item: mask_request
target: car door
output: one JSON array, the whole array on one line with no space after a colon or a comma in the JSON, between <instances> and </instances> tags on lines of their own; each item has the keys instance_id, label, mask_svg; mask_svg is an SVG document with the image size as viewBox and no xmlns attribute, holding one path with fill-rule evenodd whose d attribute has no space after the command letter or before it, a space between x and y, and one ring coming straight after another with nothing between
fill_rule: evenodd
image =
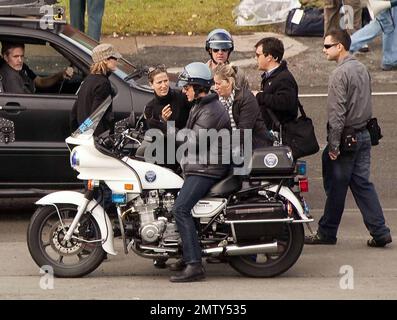
<instances>
[{"instance_id":1,"label":"car door","mask_svg":"<svg viewBox=\"0 0 397 320\"><path fill-rule=\"evenodd\" d=\"M0 94L0 116L14 122L15 132L15 142L8 144L0 144L0 166L1 170L0 183L2 188L37 188L44 189L63 188L68 184L73 185L80 184L76 179L76 174L69 166L69 153L64 140L70 134L69 123L69 115L77 96L72 93L57 93L59 89L63 90L64 83L59 83L57 87L53 88L49 93L43 92L32 94L20 94L4 93ZM25 50L26 62L37 75L49 75L62 70L70 63L47 43L46 45L27 44Z\"/></svg>"}]
</instances>

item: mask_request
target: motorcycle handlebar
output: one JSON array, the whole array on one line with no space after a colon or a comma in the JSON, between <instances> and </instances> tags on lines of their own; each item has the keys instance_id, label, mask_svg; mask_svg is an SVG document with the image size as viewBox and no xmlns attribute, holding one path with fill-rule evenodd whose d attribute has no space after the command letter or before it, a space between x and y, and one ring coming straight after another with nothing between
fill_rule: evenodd
<instances>
[{"instance_id":1,"label":"motorcycle handlebar","mask_svg":"<svg viewBox=\"0 0 397 320\"><path fill-rule=\"evenodd\" d=\"M144 133L131 129L125 134L126 137L134 139L139 140L140 144L142 141L153 142L153 138L144 134Z\"/></svg>"},{"instance_id":2,"label":"motorcycle handlebar","mask_svg":"<svg viewBox=\"0 0 397 320\"><path fill-rule=\"evenodd\" d=\"M100 145L111 152L117 154L122 153L123 148L128 144L128 141L132 141L141 145L144 140L149 142L153 142L153 138L149 136L145 136L145 134L135 129L130 128L121 132L103 137L103 136L97 140Z\"/></svg>"}]
</instances>

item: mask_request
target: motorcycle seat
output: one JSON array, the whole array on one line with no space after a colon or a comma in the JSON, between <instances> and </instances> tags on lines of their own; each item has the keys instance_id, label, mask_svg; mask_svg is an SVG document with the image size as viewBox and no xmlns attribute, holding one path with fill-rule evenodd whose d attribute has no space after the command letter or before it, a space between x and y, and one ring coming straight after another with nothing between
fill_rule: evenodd
<instances>
[{"instance_id":1,"label":"motorcycle seat","mask_svg":"<svg viewBox=\"0 0 397 320\"><path fill-rule=\"evenodd\" d=\"M229 175L214 185L209 191L207 195L209 197L227 197L236 192L240 190L242 186L242 181L241 176L233 175L233 173L230 173Z\"/></svg>"}]
</instances>

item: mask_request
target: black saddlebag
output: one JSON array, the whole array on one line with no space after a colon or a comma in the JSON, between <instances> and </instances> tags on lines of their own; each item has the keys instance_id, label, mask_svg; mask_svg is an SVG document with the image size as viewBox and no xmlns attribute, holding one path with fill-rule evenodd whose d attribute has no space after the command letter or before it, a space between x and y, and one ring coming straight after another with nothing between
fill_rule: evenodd
<instances>
[{"instance_id":1,"label":"black saddlebag","mask_svg":"<svg viewBox=\"0 0 397 320\"><path fill-rule=\"evenodd\" d=\"M292 156L292 152L289 146L273 146L272 147L260 148L254 150L251 160L250 169L251 167L250 177L262 176L288 176L293 174L295 169L295 163Z\"/></svg>"},{"instance_id":2,"label":"black saddlebag","mask_svg":"<svg viewBox=\"0 0 397 320\"><path fill-rule=\"evenodd\" d=\"M272 219L287 219L287 214L284 205L280 202L267 202L265 203L257 203L241 204L228 207L226 215L228 223L233 225L234 233L239 242L243 243L246 242L258 241L265 242L271 242L275 239L278 239L283 232L286 224L282 222L268 222Z\"/></svg>"}]
</instances>

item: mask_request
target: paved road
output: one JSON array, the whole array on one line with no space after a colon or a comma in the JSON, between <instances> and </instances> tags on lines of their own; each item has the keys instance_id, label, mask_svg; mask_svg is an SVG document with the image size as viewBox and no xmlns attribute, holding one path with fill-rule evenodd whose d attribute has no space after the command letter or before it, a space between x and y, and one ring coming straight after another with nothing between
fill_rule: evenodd
<instances>
[{"instance_id":1,"label":"paved road","mask_svg":"<svg viewBox=\"0 0 397 320\"><path fill-rule=\"evenodd\" d=\"M367 234L358 212L350 209L344 217L337 246L305 246L301 257L292 269L281 276L271 279L252 279L241 276L225 264L215 265L206 265L207 277L206 282L183 284L173 284L168 281L170 271L153 269L151 262L133 255L125 256L121 253L105 262L93 273L83 279L55 279L53 289L44 290L40 288L41 275L38 268L30 258L25 241L27 217L23 219L1 218L0 225L0 299L147 299L151 300L174 299L229 299L233 300L244 299L397 299L397 270L394 265L397 260L397 251L394 246L383 249L368 248L365 244ZM386 217L390 225L395 229L397 228L397 210L386 212ZM354 273L349 283L346 279L346 270L350 270ZM120 253L122 251L119 240L116 244ZM315 212L316 219L320 212Z\"/></svg>"}]
</instances>

